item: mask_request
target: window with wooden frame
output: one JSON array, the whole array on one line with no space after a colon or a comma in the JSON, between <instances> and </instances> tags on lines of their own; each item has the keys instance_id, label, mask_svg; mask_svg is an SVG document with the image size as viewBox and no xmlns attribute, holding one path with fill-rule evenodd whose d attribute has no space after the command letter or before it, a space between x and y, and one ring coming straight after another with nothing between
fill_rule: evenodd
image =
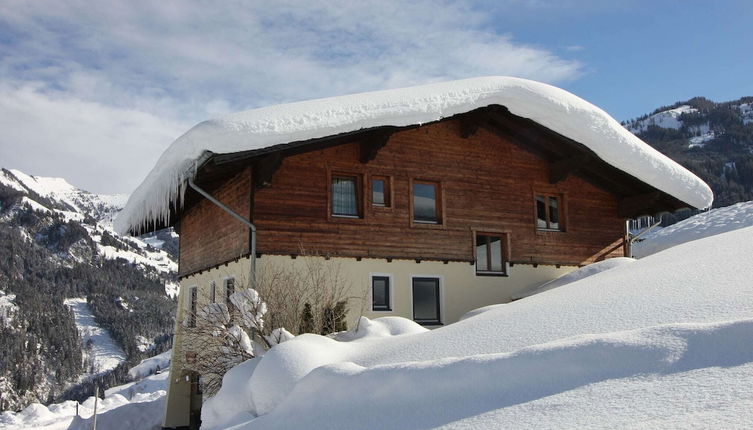
<instances>
[{"instance_id":1,"label":"window with wooden frame","mask_svg":"<svg viewBox=\"0 0 753 430\"><path fill-rule=\"evenodd\" d=\"M562 217L563 209L563 199L562 195L546 194L537 194L535 198L536 210L536 226L539 231L565 231L564 224Z\"/></svg>"},{"instance_id":2,"label":"window with wooden frame","mask_svg":"<svg viewBox=\"0 0 753 430\"><path fill-rule=\"evenodd\" d=\"M354 174L332 173L331 178L330 196L331 206L330 210L332 216L336 217L357 218L361 218L362 196L361 175Z\"/></svg>"},{"instance_id":3,"label":"window with wooden frame","mask_svg":"<svg viewBox=\"0 0 753 430\"><path fill-rule=\"evenodd\" d=\"M391 182L389 177L385 176L371 176L370 182L371 186L371 205L377 207L385 207L387 208L391 206Z\"/></svg>"},{"instance_id":4,"label":"window with wooden frame","mask_svg":"<svg viewBox=\"0 0 753 430\"><path fill-rule=\"evenodd\" d=\"M216 301L216 283L215 281L211 281L209 285L209 289L210 289L209 293L210 297L210 303L215 303Z\"/></svg>"},{"instance_id":5,"label":"window with wooden frame","mask_svg":"<svg viewBox=\"0 0 753 430\"><path fill-rule=\"evenodd\" d=\"M379 276L375 275L371 277L372 289L372 311L391 311L391 299L390 295L391 293L390 276Z\"/></svg>"},{"instance_id":6,"label":"window with wooden frame","mask_svg":"<svg viewBox=\"0 0 753 430\"><path fill-rule=\"evenodd\" d=\"M441 186L439 182L419 180L412 180L412 215L414 223L435 224L442 224Z\"/></svg>"},{"instance_id":7,"label":"window with wooden frame","mask_svg":"<svg viewBox=\"0 0 753 430\"><path fill-rule=\"evenodd\" d=\"M507 276L507 235L496 233L477 233L475 235L475 246L476 274L480 276Z\"/></svg>"}]
</instances>

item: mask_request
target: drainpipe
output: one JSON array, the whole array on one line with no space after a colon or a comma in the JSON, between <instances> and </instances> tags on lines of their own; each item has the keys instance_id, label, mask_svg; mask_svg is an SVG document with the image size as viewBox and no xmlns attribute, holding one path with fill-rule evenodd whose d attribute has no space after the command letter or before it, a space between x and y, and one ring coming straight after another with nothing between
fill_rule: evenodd
<instances>
[{"instance_id":1,"label":"drainpipe","mask_svg":"<svg viewBox=\"0 0 753 430\"><path fill-rule=\"evenodd\" d=\"M251 288L256 289L256 228L254 224L221 202L216 199L207 192L196 185L189 176L188 185L197 192L211 202L241 222L247 226L251 230L250 271L250 282Z\"/></svg>"},{"instance_id":2,"label":"drainpipe","mask_svg":"<svg viewBox=\"0 0 753 430\"><path fill-rule=\"evenodd\" d=\"M639 239L642 236L646 234L656 227L662 223L662 218L660 215L658 219L655 223L639 232L638 234L629 238L629 257L632 258L633 256L632 250L633 248L633 243Z\"/></svg>"}]
</instances>

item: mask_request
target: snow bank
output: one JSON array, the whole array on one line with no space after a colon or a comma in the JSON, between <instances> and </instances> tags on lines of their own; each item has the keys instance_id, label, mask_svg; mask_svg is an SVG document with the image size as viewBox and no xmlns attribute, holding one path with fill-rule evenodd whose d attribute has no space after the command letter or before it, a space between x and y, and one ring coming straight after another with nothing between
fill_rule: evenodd
<instances>
[{"instance_id":1,"label":"snow bank","mask_svg":"<svg viewBox=\"0 0 753 430\"><path fill-rule=\"evenodd\" d=\"M157 355L143 360L137 365L130 369L128 373L131 379L141 379L169 367L170 363L172 350L167 351Z\"/></svg>"},{"instance_id":2,"label":"snow bank","mask_svg":"<svg viewBox=\"0 0 753 430\"><path fill-rule=\"evenodd\" d=\"M198 124L174 142L162 155L153 169L131 196L126 206L115 221L116 230L123 234L130 230L158 220L168 221L171 204L178 205L185 190L185 182L193 173L192 168L209 153L228 153L266 148L281 144L323 137L381 126L404 126L427 123L494 104L503 105L516 115L527 118L587 146L606 162L694 207L705 208L710 206L713 198L711 191L705 183L681 166L652 148L624 128L604 111L567 91L545 84L519 78L503 77L482 77L407 88L350 95L274 106L237 113Z\"/></svg>"},{"instance_id":3,"label":"snow bank","mask_svg":"<svg viewBox=\"0 0 753 430\"><path fill-rule=\"evenodd\" d=\"M361 316L355 330L342 332L335 335L335 339L342 341L350 341L363 338L383 337L422 333L429 330L414 321L399 317L382 317L372 320L365 317Z\"/></svg>"},{"instance_id":4,"label":"snow bank","mask_svg":"<svg viewBox=\"0 0 753 430\"><path fill-rule=\"evenodd\" d=\"M116 430L136 429L143 430L157 430L161 429L162 421L165 405L165 397L164 393L160 393L145 397L133 402L126 402L117 407L111 408L102 413L97 413L97 428ZM76 416L73 420L67 430L89 430L93 428L93 417L84 418Z\"/></svg>"},{"instance_id":5,"label":"snow bank","mask_svg":"<svg viewBox=\"0 0 753 430\"><path fill-rule=\"evenodd\" d=\"M704 212L657 231L650 233L641 241L634 244L632 253L638 258L653 254L660 251L682 243L746 227L753 226L753 201L737 203L737 204Z\"/></svg>"},{"instance_id":6,"label":"snow bank","mask_svg":"<svg viewBox=\"0 0 753 430\"><path fill-rule=\"evenodd\" d=\"M246 361L233 368L224 375L220 391L213 397L205 401L202 407L202 428L207 429L218 429L246 421L254 417L250 411L256 411L250 392L248 382L261 357L257 357Z\"/></svg>"},{"instance_id":7,"label":"snow bank","mask_svg":"<svg viewBox=\"0 0 753 430\"><path fill-rule=\"evenodd\" d=\"M283 429L293 428L362 429L400 429L433 428L492 410L518 405L602 381L653 374L664 375L715 366L730 367L753 362L753 319L712 324L677 324L599 335L584 335L526 348L511 353L495 354L378 366L367 368L349 362L317 368L299 382L289 396L271 413L249 423L246 428ZM505 428L509 426L491 420L483 428ZM601 428L610 426L602 421Z\"/></svg>"},{"instance_id":8,"label":"snow bank","mask_svg":"<svg viewBox=\"0 0 753 430\"><path fill-rule=\"evenodd\" d=\"M270 414L284 420L276 411L291 411L292 399L300 400L298 390L311 390L306 380L311 372L323 366L330 366L313 374L311 378L338 378L352 375L351 386L360 387L356 377L370 368L385 366L396 371L404 367L434 366L450 357L480 360L487 354L516 353L525 348L583 335L596 336L599 346L582 355L607 362L612 360L612 346L604 346L614 336L629 344L632 335L604 335L610 333L671 324L675 326L668 332L662 328L643 332L638 337L652 337L651 333L663 333L657 343L675 351L697 351L690 347L702 341L688 336L697 328L687 331L676 324L714 324L720 321L740 321L753 319L753 283L749 282L753 274L753 228L746 228L687 243L650 256L490 310L463 321L430 331L400 336L367 336L347 343L316 335L299 336L272 349L260 360L248 383L254 409L249 412L259 415ZM712 345L725 329L734 331L738 339L748 339L739 330L750 325L746 322L731 328L709 328L708 344L703 349L710 353L717 348L729 352L735 346L722 338L719 345ZM477 382L454 377L450 373L440 380L456 391L455 402L461 402L476 391ZM372 397L374 411L392 410L389 397L404 387L387 384L390 378L382 374L384 384L379 398ZM549 362L553 369L567 372L571 362L566 347L556 360ZM338 414L349 406L359 405L359 398L350 392L351 400L342 407L335 401L321 414ZM510 378L529 377L512 371L508 373L485 373L488 379L506 383ZM736 342L739 351L729 357L747 357L753 343ZM658 363L664 359L652 354L646 357L631 357L631 361ZM340 396L335 381L326 387L327 397ZM654 349L641 340L635 350L649 354ZM423 401L412 397L410 402L404 399L403 410ZM587 347L589 343L576 338L565 342ZM608 371L605 362L593 372ZM628 366L627 376L640 371ZM439 389L423 381L429 391ZM359 391L367 393L378 387L368 387ZM663 358L672 355L662 349ZM308 404L300 404L301 410L307 410ZM305 413L296 412L297 417L307 417ZM260 418L250 423L270 421ZM536 367L528 373L537 373Z\"/></svg>"},{"instance_id":9,"label":"snow bank","mask_svg":"<svg viewBox=\"0 0 753 430\"><path fill-rule=\"evenodd\" d=\"M169 375L169 371L151 376L139 381L112 388L105 391L105 398L97 401L97 427L108 430L159 429L164 415L164 403ZM94 397L90 397L76 408L77 402L67 401L47 407L40 404L33 404L18 413L6 411L0 414L0 428L17 430L26 429L65 430L88 430L92 428L94 401Z\"/></svg>"},{"instance_id":10,"label":"snow bank","mask_svg":"<svg viewBox=\"0 0 753 430\"><path fill-rule=\"evenodd\" d=\"M617 258L612 258L602 261L590 264L562 276L558 278L536 287L516 294L511 297L514 300L523 298L559 287L596 274L608 270L634 262L634 259L625 257L619 257Z\"/></svg>"}]
</instances>

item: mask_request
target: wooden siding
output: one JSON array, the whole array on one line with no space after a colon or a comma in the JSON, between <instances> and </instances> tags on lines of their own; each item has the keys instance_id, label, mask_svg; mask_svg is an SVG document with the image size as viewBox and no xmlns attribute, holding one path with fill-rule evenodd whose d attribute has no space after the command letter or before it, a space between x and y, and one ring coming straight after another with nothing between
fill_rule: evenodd
<instances>
[{"instance_id":1,"label":"wooden siding","mask_svg":"<svg viewBox=\"0 0 753 430\"><path fill-rule=\"evenodd\" d=\"M609 257L623 255L624 219L618 216L617 197L573 175L555 185L549 184L549 166L545 160L482 128L468 139L460 138L460 121L450 120L393 134L386 145L366 164L359 162L361 148L356 143L343 145L286 157L273 177L270 185L255 192L253 217L258 229L258 252L295 255L300 247L327 255L473 261L473 230L510 233L510 252L512 261L545 264L583 264ZM328 200L329 178L332 172L362 174L365 209L362 220L330 217ZM410 214L410 184L413 179L441 182L443 225L413 225ZM566 227L566 232L538 232L535 227L535 192L563 195ZM391 178L392 208L372 207L369 203L369 175L387 176Z\"/></svg>"},{"instance_id":2,"label":"wooden siding","mask_svg":"<svg viewBox=\"0 0 753 430\"><path fill-rule=\"evenodd\" d=\"M182 276L235 259L241 255L249 254L249 232L247 227L206 199L197 197L192 191L188 191L187 200L196 201L181 215L180 228L179 276ZM247 168L229 178L211 190L213 196L243 216L250 216L251 168Z\"/></svg>"}]
</instances>

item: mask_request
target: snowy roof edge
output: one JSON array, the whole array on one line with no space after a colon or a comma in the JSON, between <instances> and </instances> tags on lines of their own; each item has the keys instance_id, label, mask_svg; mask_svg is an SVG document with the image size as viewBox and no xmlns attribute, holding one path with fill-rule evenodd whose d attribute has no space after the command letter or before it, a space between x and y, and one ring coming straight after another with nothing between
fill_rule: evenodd
<instances>
[{"instance_id":1,"label":"snowy roof edge","mask_svg":"<svg viewBox=\"0 0 753 430\"><path fill-rule=\"evenodd\" d=\"M604 161L617 168L695 208L704 209L711 206L713 194L706 183L689 171L636 137L600 108L562 89L546 84L519 78L492 76L283 104L236 113L198 124L173 142L132 195L115 221L115 229L122 234L160 222L169 223L170 205L182 205L186 180L194 174L192 168L207 151L219 154L267 148L275 145L330 136L380 126L405 126L428 123L490 105L502 105L515 115L530 119L560 134L585 145Z\"/></svg>"}]
</instances>

